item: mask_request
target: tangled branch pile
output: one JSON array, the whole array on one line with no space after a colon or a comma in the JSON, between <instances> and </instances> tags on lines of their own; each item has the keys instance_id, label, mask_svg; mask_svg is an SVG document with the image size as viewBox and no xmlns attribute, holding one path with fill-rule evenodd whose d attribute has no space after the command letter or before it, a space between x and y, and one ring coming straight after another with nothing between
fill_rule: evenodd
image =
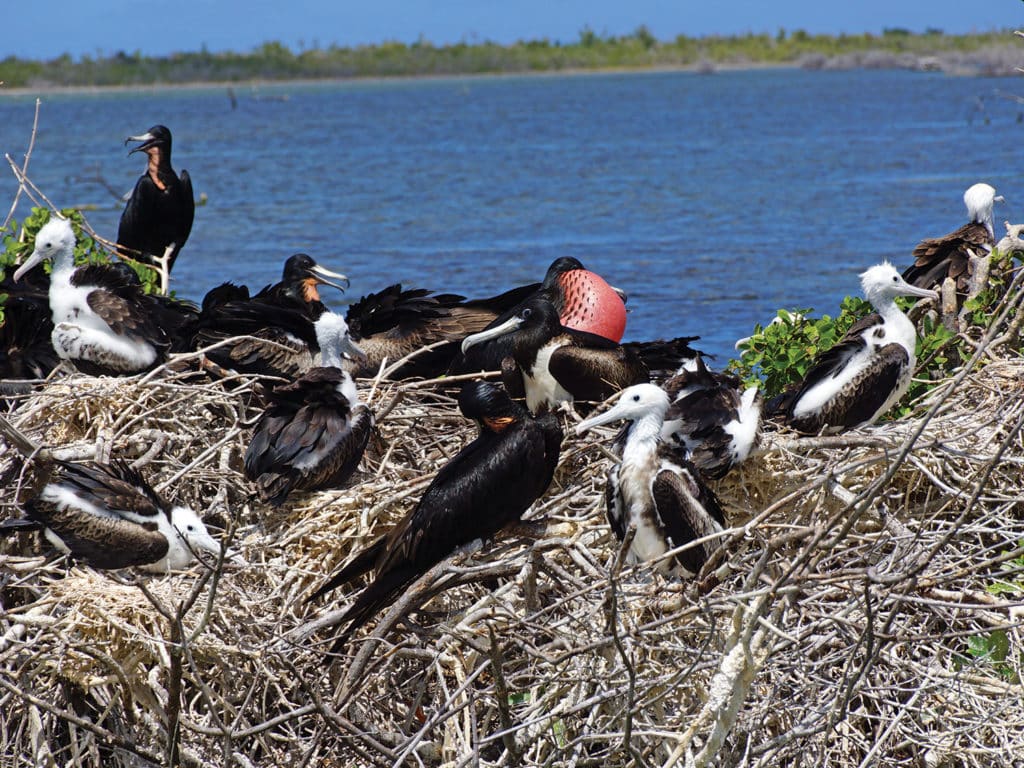
<instances>
[{"instance_id":1,"label":"tangled branch pile","mask_svg":"<svg viewBox=\"0 0 1024 768\"><path fill-rule=\"evenodd\" d=\"M1024 717L1020 619L1024 481L1024 405L1017 311L1024 297L1018 277L985 338L972 339L978 353L956 375L935 387L911 418L833 438L799 438L770 432L760 455L717 485L731 526L722 558L692 583L664 581L646 566L626 567L601 511L608 454L598 439L567 437L553 486L529 516L537 524L441 563L337 659L325 654L347 595L326 606L304 601L314 585L408 511L437 471L474 433L448 395L431 383L361 382L371 407L384 416L352 488L304 495L277 511L255 506L239 466L256 413L253 380L244 376L212 383L181 366L122 381L68 375L29 395L13 415L19 427L62 458L125 457L139 465L161 493L220 522L248 565L162 576L107 574L23 554L26 542L4 544L0 561L0 736L5 764L298 766L303 765L977 765L1009 764L1018 759ZM4 446L2 515L16 514L15 499L28 491L34 475Z\"/></svg>"}]
</instances>

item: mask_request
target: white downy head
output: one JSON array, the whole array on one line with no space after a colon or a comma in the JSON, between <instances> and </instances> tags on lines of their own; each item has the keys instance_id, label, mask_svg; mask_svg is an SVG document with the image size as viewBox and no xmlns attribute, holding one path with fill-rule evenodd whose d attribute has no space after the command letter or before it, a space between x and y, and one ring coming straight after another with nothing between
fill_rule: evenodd
<instances>
[{"instance_id":1,"label":"white downy head","mask_svg":"<svg viewBox=\"0 0 1024 768\"><path fill-rule=\"evenodd\" d=\"M34 251L29 257L13 274L13 281L17 282L25 273L44 260L49 259L52 263L55 271L73 266L74 255L75 235L69 220L53 217L36 234Z\"/></svg>"},{"instance_id":2,"label":"white downy head","mask_svg":"<svg viewBox=\"0 0 1024 768\"><path fill-rule=\"evenodd\" d=\"M893 299L897 296L916 296L926 298L939 299L936 291L919 288L906 282L897 270L886 261L867 270L860 275L863 294L876 310L883 313L888 306L893 305Z\"/></svg>"},{"instance_id":3,"label":"white downy head","mask_svg":"<svg viewBox=\"0 0 1024 768\"><path fill-rule=\"evenodd\" d=\"M995 189L987 183L977 183L968 188L965 192L963 198L971 221L984 224L990 235L994 239L993 207L996 201L1003 202L1005 198L996 195Z\"/></svg>"},{"instance_id":4,"label":"white downy head","mask_svg":"<svg viewBox=\"0 0 1024 768\"><path fill-rule=\"evenodd\" d=\"M579 434L593 427L619 420L627 420L635 422L649 420L659 429L669 405L669 398L666 392L654 384L638 384L629 387L622 391L614 406L603 413L592 417L578 424L574 430Z\"/></svg>"},{"instance_id":5,"label":"white downy head","mask_svg":"<svg viewBox=\"0 0 1024 768\"><path fill-rule=\"evenodd\" d=\"M344 359L357 360L364 363L367 358L364 352L351 340L347 323L341 315L331 312L325 312L314 324L317 339L321 352L321 366L341 368Z\"/></svg>"},{"instance_id":6,"label":"white downy head","mask_svg":"<svg viewBox=\"0 0 1024 768\"><path fill-rule=\"evenodd\" d=\"M220 554L221 546L210 534L198 514L188 507L175 505L170 511L167 518L161 517L158 524L161 533L167 537L169 544L168 552L164 559L144 568L148 570L162 571L183 569L192 564L198 556L203 557L208 562L215 560Z\"/></svg>"}]
</instances>

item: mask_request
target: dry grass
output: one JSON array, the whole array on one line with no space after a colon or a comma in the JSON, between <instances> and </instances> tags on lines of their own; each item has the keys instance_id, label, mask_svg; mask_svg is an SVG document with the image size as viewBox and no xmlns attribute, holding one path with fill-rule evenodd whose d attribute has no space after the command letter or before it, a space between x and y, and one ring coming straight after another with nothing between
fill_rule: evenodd
<instances>
[{"instance_id":1,"label":"dry grass","mask_svg":"<svg viewBox=\"0 0 1024 768\"><path fill-rule=\"evenodd\" d=\"M334 661L324 655L347 594L324 606L303 602L312 587L407 511L442 464L474 434L449 397L431 385L362 384L375 411L386 414L353 488L299 496L279 511L254 506L239 466L256 412L249 378L210 383L193 373L164 371L134 379L57 378L31 395L13 415L20 428L64 457L119 455L135 460L168 496L222 522L248 566L169 575L105 574L31 556L0 555L4 612L0 618L0 742L10 763L48 765L329 765L993 765L1019 760L1022 726L1020 591L993 593L991 585L1021 578L1007 568L1023 554L1024 362L1019 356L1014 315L1007 311L960 374L935 388L916 416L836 438L801 439L770 433L761 454L717 486L731 522L724 558L694 583L666 582L645 567L624 567L601 510L608 441L568 436L554 485L529 516L546 524L444 562ZM2 498L5 516L30 475L7 449L0 462L10 481ZM968 649L988 637L1006 658L975 658ZM1018 279L1003 309L1022 302Z\"/></svg>"}]
</instances>

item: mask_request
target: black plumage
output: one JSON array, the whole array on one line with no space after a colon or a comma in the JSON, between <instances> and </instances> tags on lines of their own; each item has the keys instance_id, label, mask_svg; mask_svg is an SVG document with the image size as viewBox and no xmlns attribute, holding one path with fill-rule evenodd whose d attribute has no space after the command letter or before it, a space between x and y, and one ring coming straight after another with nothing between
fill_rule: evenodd
<instances>
[{"instance_id":1,"label":"black plumage","mask_svg":"<svg viewBox=\"0 0 1024 768\"><path fill-rule=\"evenodd\" d=\"M372 412L354 397L354 386L348 373L335 368L318 367L310 370L290 384L275 387L269 395L269 404L257 425L245 456L245 475L256 483L261 500L276 506L281 504L293 490L313 490L341 487L357 468L369 438L373 424ZM346 396L344 389L351 387L352 392Z\"/></svg>"},{"instance_id":2,"label":"black plumage","mask_svg":"<svg viewBox=\"0 0 1024 768\"><path fill-rule=\"evenodd\" d=\"M120 219L117 242L124 255L162 270L164 277L168 276L192 229L195 207L191 180L187 171L182 170L179 177L171 165L172 141L171 132L164 125L155 125L145 134L128 138L125 143L132 141L143 142L128 153L145 152L148 157L147 170L137 181Z\"/></svg>"},{"instance_id":3,"label":"black plumage","mask_svg":"<svg viewBox=\"0 0 1024 768\"><path fill-rule=\"evenodd\" d=\"M479 539L489 539L503 528L515 522L549 486L558 461L562 432L556 416L549 414L535 419L496 385L475 381L463 386L458 403L464 415L479 422L480 434L440 470L414 509L386 535L358 555L313 593L312 600L372 570L373 581L356 599L341 621L345 626L332 648L337 652L358 629L426 571L461 546Z\"/></svg>"},{"instance_id":4,"label":"black plumage","mask_svg":"<svg viewBox=\"0 0 1024 768\"><path fill-rule=\"evenodd\" d=\"M625 346L598 335L564 327L552 302L538 296L526 301L519 312L504 322L465 339L462 348L467 367L472 370L490 368L494 349L487 349L479 359L475 353L477 345L501 344L502 368L510 392L524 391L529 409L533 412L554 406L561 402L584 401L599 402L629 385L650 381L650 369L640 353L648 348L643 345ZM694 338L688 337L669 342L650 343L660 364L664 364L667 348L675 349L672 365L673 370L696 354L687 344ZM516 363L514 368L506 363L510 357Z\"/></svg>"},{"instance_id":5,"label":"black plumage","mask_svg":"<svg viewBox=\"0 0 1024 768\"><path fill-rule=\"evenodd\" d=\"M433 378L447 372L463 338L486 327L503 311L518 303L523 296L535 288L515 289L491 298L468 300L458 294L435 294L425 289L403 288L401 284L394 284L381 291L364 296L348 308L346 315L353 337L368 356L364 363L346 367L353 376L374 376L385 359L391 364L427 346L440 343L439 347L419 354L391 373L390 378L424 377Z\"/></svg>"},{"instance_id":6,"label":"black plumage","mask_svg":"<svg viewBox=\"0 0 1024 768\"><path fill-rule=\"evenodd\" d=\"M712 372L699 355L693 365L679 372L662 385L671 400L661 429L661 438L668 445L679 449L681 457L690 461L706 476L720 479L733 467L745 460L758 441L760 430L762 399L757 387L745 388L737 376L723 372Z\"/></svg>"}]
</instances>

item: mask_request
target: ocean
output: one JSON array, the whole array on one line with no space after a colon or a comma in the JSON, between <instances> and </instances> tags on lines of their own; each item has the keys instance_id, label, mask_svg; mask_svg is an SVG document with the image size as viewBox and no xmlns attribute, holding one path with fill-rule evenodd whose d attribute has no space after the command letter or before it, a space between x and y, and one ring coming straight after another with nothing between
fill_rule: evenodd
<instances>
[{"instance_id":1,"label":"ocean","mask_svg":"<svg viewBox=\"0 0 1024 768\"><path fill-rule=\"evenodd\" d=\"M173 273L172 289L193 300L224 280L258 288L279 278L284 259L300 250L352 279L347 297L326 288L324 298L333 308L395 282L478 298L541 279L551 260L572 255L628 293L627 340L695 335L720 366L733 354L733 343L783 308L835 314L842 296L859 292L858 272L886 258L902 268L917 241L949 232L967 221L961 193L976 181L988 181L1009 201L996 207L997 238L1003 233L1002 220L1021 221L1020 149L1024 135L1020 106L998 93L1024 91L1019 81L900 71L759 69L713 73L665 72L390 80L245 86L44 93L29 176L56 206L88 206L86 217L99 234L114 239L124 195L145 168L143 155L128 156L123 140L161 122L174 133L173 166L190 171L197 196L206 198ZM21 164L32 128L35 96L0 93L0 149ZM5 214L17 187L12 174L0 178L0 203ZM30 204L23 199L15 216L23 218Z\"/></svg>"}]
</instances>

